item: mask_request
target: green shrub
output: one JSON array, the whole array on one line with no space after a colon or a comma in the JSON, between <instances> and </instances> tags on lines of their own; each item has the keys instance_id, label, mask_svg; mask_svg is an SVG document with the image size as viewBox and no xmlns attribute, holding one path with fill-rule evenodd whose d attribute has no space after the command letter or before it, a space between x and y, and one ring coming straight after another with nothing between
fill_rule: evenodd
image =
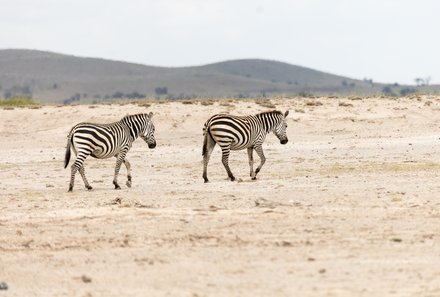
<instances>
[{"instance_id":1,"label":"green shrub","mask_svg":"<svg viewBox=\"0 0 440 297\"><path fill-rule=\"evenodd\" d=\"M31 98L23 96L14 96L7 99L1 100L0 101L0 107L33 107L40 106L40 104L32 100Z\"/></svg>"}]
</instances>

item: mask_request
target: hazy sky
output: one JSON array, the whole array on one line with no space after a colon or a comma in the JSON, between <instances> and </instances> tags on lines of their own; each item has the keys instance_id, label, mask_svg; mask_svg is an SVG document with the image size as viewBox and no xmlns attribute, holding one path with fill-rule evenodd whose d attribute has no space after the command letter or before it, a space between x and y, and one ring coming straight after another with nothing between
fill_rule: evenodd
<instances>
[{"instance_id":1,"label":"hazy sky","mask_svg":"<svg viewBox=\"0 0 440 297\"><path fill-rule=\"evenodd\" d=\"M80 56L96 57L161 66L183 66L198 65L232 59L257 58L276 60L359 79L370 78L379 82L414 83L414 78L432 76L431 83L440 83L440 1L432 0L272 0L120 0L0 0L0 49L19 48L45 50Z\"/></svg>"}]
</instances>

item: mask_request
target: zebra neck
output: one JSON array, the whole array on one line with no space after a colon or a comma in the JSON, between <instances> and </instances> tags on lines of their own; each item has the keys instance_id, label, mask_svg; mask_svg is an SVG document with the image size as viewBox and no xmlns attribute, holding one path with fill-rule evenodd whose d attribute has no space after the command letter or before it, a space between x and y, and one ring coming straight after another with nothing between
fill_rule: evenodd
<instances>
[{"instance_id":1,"label":"zebra neck","mask_svg":"<svg viewBox=\"0 0 440 297\"><path fill-rule=\"evenodd\" d=\"M261 123L261 125L266 133L267 134L271 132L274 128L275 127L277 122L273 116L269 113L263 113L258 115L257 116L257 117Z\"/></svg>"},{"instance_id":2,"label":"zebra neck","mask_svg":"<svg viewBox=\"0 0 440 297\"><path fill-rule=\"evenodd\" d=\"M128 127L128 128L130 135L134 142L138 137L139 132L136 125L132 122L128 120L122 122Z\"/></svg>"},{"instance_id":3,"label":"zebra neck","mask_svg":"<svg viewBox=\"0 0 440 297\"><path fill-rule=\"evenodd\" d=\"M133 140L136 140L138 138L139 134L139 132L136 125L134 124L133 124L129 126L131 137L132 135Z\"/></svg>"}]
</instances>

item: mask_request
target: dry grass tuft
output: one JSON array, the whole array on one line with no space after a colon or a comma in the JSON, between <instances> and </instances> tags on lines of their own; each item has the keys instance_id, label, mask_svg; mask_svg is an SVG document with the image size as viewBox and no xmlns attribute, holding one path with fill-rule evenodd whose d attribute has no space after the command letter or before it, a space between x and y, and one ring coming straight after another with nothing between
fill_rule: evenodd
<instances>
[{"instance_id":1,"label":"dry grass tuft","mask_svg":"<svg viewBox=\"0 0 440 297\"><path fill-rule=\"evenodd\" d=\"M256 98L255 103L263 107L270 109L276 109L276 105L272 103L273 102L269 99L257 99Z\"/></svg>"}]
</instances>

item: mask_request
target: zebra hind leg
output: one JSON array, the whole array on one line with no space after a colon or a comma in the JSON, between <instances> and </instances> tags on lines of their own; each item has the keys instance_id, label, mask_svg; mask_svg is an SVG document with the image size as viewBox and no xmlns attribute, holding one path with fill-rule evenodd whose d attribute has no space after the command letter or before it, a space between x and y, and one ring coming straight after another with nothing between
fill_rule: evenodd
<instances>
[{"instance_id":1,"label":"zebra hind leg","mask_svg":"<svg viewBox=\"0 0 440 297\"><path fill-rule=\"evenodd\" d=\"M91 190L93 189L91 185L89 183L86 178L85 173L84 164L80 169L79 167L79 171L81 175L84 182L85 186L87 190Z\"/></svg>"},{"instance_id":2,"label":"zebra hind leg","mask_svg":"<svg viewBox=\"0 0 440 297\"><path fill-rule=\"evenodd\" d=\"M203 148L203 175L204 183L210 182L209 181L207 175L207 168L211 154L216 144L216 142L212 139L208 133L205 136L205 140Z\"/></svg>"},{"instance_id":3,"label":"zebra hind leg","mask_svg":"<svg viewBox=\"0 0 440 297\"><path fill-rule=\"evenodd\" d=\"M71 175L69 187L68 192L72 192L73 190L75 175L78 170L78 168L74 163L71 167Z\"/></svg>"},{"instance_id":4,"label":"zebra hind leg","mask_svg":"<svg viewBox=\"0 0 440 297\"><path fill-rule=\"evenodd\" d=\"M231 171L228 163L228 159L229 157L230 151L229 147L224 148L223 146L222 149L222 162L227 172L228 176L231 181L235 181L235 178Z\"/></svg>"}]
</instances>

